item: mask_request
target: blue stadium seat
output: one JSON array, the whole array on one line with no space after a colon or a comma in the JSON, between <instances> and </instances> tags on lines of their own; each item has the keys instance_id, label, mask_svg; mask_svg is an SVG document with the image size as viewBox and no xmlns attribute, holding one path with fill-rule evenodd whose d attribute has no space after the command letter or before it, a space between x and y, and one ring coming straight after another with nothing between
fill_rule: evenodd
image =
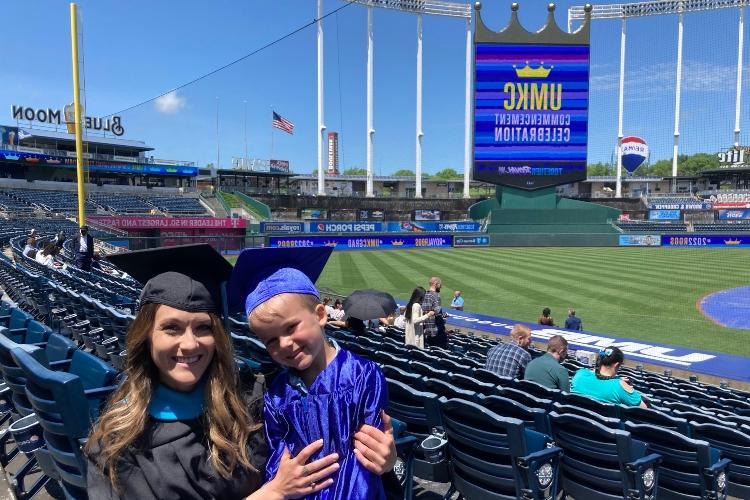
<instances>
[{"instance_id":1,"label":"blue stadium seat","mask_svg":"<svg viewBox=\"0 0 750 500\"><path fill-rule=\"evenodd\" d=\"M562 449L551 445L549 436L525 428L521 420L503 417L482 407L475 403L458 399L441 400L440 408L447 437L450 460L451 485L463 498L496 500L505 499L544 499L557 497L558 469Z\"/></svg>"},{"instance_id":2,"label":"blue stadium seat","mask_svg":"<svg viewBox=\"0 0 750 500\"><path fill-rule=\"evenodd\" d=\"M513 387L504 387L500 389L499 395L506 398L514 400L530 408L538 408L546 410L550 409L553 403L551 400L545 399L541 399L526 393Z\"/></svg>"},{"instance_id":3,"label":"blue stadium seat","mask_svg":"<svg viewBox=\"0 0 750 500\"><path fill-rule=\"evenodd\" d=\"M33 317L24 311L18 308L13 308L8 315L2 316L0 318L0 334L5 336L16 342L22 342L26 333L26 329L29 322L33 320Z\"/></svg>"},{"instance_id":4,"label":"blue stadium seat","mask_svg":"<svg viewBox=\"0 0 750 500\"><path fill-rule=\"evenodd\" d=\"M582 407L571 405L567 405L559 403L553 403L552 410L561 415L566 414L571 414L579 416L595 422L607 428L615 430L622 430L622 423L619 419L607 417Z\"/></svg>"},{"instance_id":5,"label":"blue stadium seat","mask_svg":"<svg viewBox=\"0 0 750 500\"><path fill-rule=\"evenodd\" d=\"M416 390L401 382L393 380L387 380L389 397L389 403L388 414L406 424L405 435L415 437L420 443L432 433L433 429L441 426L440 413L437 394ZM427 480L438 480L446 474L447 470L444 464L431 464L426 460L422 451L419 447L416 451L414 471L416 476Z\"/></svg>"},{"instance_id":6,"label":"blue stadium seat","mask_svg":"<svg viewBox=\"0 0 750 500\"><path fill-rule=\"evenodd\" d=\"M693 438L708 442L712 448L718 449L723 457L732 460L728 470L728 483L727 492L729 496L746 499L750 497L750 434L723 426L711 424L695 424L693 428Z\"/></svg>"},{"instance_id":7,"label":"blue stadium seat","mask_svg":"<svg viewBox=\"0 0 750 500\"><path fill-rule=\"evenodd\" d=\"M544 434L550 434L549 422L545 410L537 408L529 408L513 400L499 396L492 395L490 396L480 395L478 399L478 404L490 411L504 417L516 418L524 422L524 425L528 428Z\"/></svg>"},{"instance_id":8,"label":"blue stadium seat","mask_svg":"<svg viewBox=\"0 0 750 500\"><path fill-rule=\"evenodd\" d=\"M561 395L560 402L567 405L577 406L588 409L605 417L620 419L619 407L616 405L604 403L589 397L578 394L573 394L565 393Z\"/></svg>"},{"instance_id":9,"label":"blue stadium seat","mask_svg":"<svg viewBox=\"0 0 750 500\"><path fill-rule=\"evenodd\" d=\"M53 371L44 366L24 349L14 349L11 354L23 371L27 378L26 392L43 429L48 451L59 473L63 489L68 498L87 498L86 489L86 459L81 450L81 446L88 435L91 425L96 420L102 401L115 389L112 385L117 371L97 358L81 351L75 351L69 373Z\"/></svg>"},{"instance_id":10,"label":"blue stadium seat","mask_svg":"<svg viewBox=\"0 0 750 500\"><path fill-rule=\"evenodd\" d=\"M449 373L448 377L448 381L454 385L463 389L473 391L478 394L488 395L494 395L499 394L500 390L497 386L490 383L477 381L474 377L455 372L453 373Z\"/></svg>"},{"instance_id":11,"label":"blue stadium seat","mask_svg":"<svg viewBox=\"0 0 750 500\"><path fill-rule=\"evenodd\" d=\"M527 380L518 380L516 384L515 388L526 392L541 399L546 399L554 401L558 401L560 399L561 391L556 389L552 389L541 385L541 384Z\"/></svg>"},{"instance_id":12,"label":"blue stadium seat","mask_svg":"<svg viewBox=\"0 0 750 500\"><path fill-rule=\"evenodd\" d=\"M496 374L483 368L479 368L474 370L474 375L477 380L484 382L490 383L494 385L500 385L504 387L510 387L515 386L516 381L509 377L504 377Z\"/></svg>"},{"instance_id":13,"label":"blue stadium seat","mask_svg":"<svg viewBox=\"0 0 750 500\"><path fill-rule=\"evenodd\" d=\"M630 433L620 430L607 428L596 422L577 415L569 414L561 415L553 411L549 416L553 439L564 451L561 470L562 487L566 494L580 500L648 499L653 498L660 479L659 467L661 455L650 453L646 444L633 438Z\"/></svg>"},{"instance_id":14,"label":"blue stadium seat","mask_svg":"<svg viewBox=\"0 0 750 500\"><path fill-rule=\"evenodd\" d=\"M690 427L687 420L683 418L668 415L664 413L651 409L645 408L620 406L620 416L623 421L629 421L638 424L648 424L662 427L673 430L686 436L690 436Z\"/></svg>"},{"instance_id":15,"label":"blue stadium seat","mask_svg":"<svg viewBox=\"0 0 750 500\"><path fill-rule=\"evenodd\" d=\"M713 448L705 441L691 439L674 431L651 425L626 422L623 427L635 438L648 443L649 450L662 455L662 461L657 495L658 499L673 500L714 498L721 499L726 498L726 472L731 460L721 458L719 450Z\"/></svg>"},{"instance_id":16,"label":"blue stadium seat","mask_svg":"<svg viewBox=\"0 0 750 500\"><path fill-rule=\"evenodd\" d=\"M440 398L444 397L448 399L456 398L457 399L463 399L469 401L475 401L478 395L473 391L462 389L448 382L442 380L429 377L425 377L423 381L424 391L436 393Z\"/></svg>"},{"instance_id":17,"label":"blue stadium seat","mask_svg":"<svg viewBox=\"0 0 750 500\"><path fill-rule=\"evenodd\" d=\"M423 390L423 377L417 374L409 372L395 366L384 364L381 368L386 378L399 381L404 383L411 387L421 390Z\"/></svg>"}]
</instances>

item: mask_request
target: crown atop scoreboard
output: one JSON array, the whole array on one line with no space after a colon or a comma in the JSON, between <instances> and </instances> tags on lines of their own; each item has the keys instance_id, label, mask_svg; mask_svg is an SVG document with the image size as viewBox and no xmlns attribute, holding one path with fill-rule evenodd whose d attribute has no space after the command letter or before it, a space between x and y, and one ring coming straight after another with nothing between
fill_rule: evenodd
<instances>
[{"instance_id":1,"label":"crown atop scoreboard","mask_svg":"<svg viewBox=\"0 0 750 500\"><path fill-rule=\"evenodd\" d=\"M545 25L536 32L527 31L521 24L518 18L519 3L513 3L511 7L511 18L506 27L497 32L490 30L482 20L481 11L481 2L475 2L475 9L477 13L475 18L476 24L474 35L474 42L480 43L527 44L581 45L589 45L591 17L593 7L588 3L584 8L585 18L582 24L576 31L569 33L563 30L557 25L554 13L556 4L550 3L547 7L548 13Z\"/></svg>"}]
</instances>

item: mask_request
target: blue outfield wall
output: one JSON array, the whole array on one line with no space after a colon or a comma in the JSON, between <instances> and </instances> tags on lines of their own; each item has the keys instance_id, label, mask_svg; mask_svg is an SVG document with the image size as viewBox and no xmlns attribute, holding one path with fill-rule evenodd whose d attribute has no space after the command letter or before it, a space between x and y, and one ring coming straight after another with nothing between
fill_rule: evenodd
<instances>
[{"instance_id":1,"label":"blue outfield wall","mask_svg":"<svg viewBox=\"0 0 750 500\"><path fill-rule=\"evenodd\" d=\"M508 337L514 324L523 324L531 328L534 340L546 342L553 335L561 335L568 340L570 349L598 353L601 347L616 346L623 350L626 360L649 363L666 367L680 369L702 374L746 382L750 382L750 358L721 353L700 351L688 348L650 343L644 341L620 337L609 336L593 332L575 331L554 327L546 327L536 324L516 321L506 318L502 318L444 308L449 317L447 321L452 326L477 330Z\"/></svg>"}]
</instances>

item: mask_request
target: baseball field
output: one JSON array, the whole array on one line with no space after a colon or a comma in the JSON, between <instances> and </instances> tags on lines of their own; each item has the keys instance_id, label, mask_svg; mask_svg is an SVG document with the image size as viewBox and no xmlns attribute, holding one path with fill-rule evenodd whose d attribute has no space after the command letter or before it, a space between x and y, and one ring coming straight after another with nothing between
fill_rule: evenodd
<instances>
[{"instance_id":1,"label":"baseball field","mask_svg":"<svg viewBox=\"0 0 750 500\"><path fill-rule=\"evenodd\" d=\"M575 308L587 331L663 343L750 356L750 330L726 328L704 316L697 305L703 297L719 290L750 285L750 251L746 249L608 248L483 248L473 249L372 251L334 252L317 284L345 295L356 289L373 288L387 291L406 301L415 285L427 286L429 276L438 275L443 279L443 305L449 304L454 289L462 290L466 310L518 320L535 322L544 307L549 307L557 324L563 324L569 307Z\"/></svg>"}]
</instances>

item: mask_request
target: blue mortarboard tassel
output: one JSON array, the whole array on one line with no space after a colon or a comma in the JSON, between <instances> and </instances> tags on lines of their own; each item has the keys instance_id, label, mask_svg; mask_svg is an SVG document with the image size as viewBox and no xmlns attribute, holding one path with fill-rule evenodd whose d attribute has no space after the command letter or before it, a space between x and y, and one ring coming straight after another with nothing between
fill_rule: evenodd
<instances>
[{"instance_id":1,"label":"blue mortarboard tassel","mask_svg":"<svg viewBox=\"0 0 750 500\"><path fill-rule=\"evenodd\" d=\"M294 268L283 268L274 272L266 278L260 281L256 287L247 295L245 302L245 311L248 317L256 307L277 295L289 293L312 295L320 299L318 291L306 274L299 270Z\"/></svg>"}]
</instances>

